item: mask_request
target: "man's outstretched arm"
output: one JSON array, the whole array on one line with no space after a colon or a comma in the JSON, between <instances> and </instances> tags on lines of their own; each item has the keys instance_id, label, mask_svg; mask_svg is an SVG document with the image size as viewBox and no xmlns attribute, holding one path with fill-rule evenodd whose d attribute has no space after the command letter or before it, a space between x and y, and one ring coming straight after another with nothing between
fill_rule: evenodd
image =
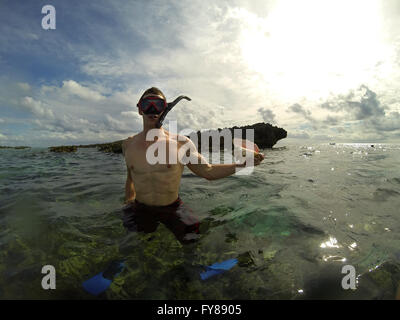
<instances>
[{"instance_id":1,"label":"man's outstretched arm","mask_svg":"<svg viewBox=\"0 0 400 320\"><path fill-rule=\"evenodd\" d=\"M241 168L245 167L245 163L241 164L209 164L205 158L198 152L196 147L189 138L186 143L186 148L189 148L190 152L190 159L188 164L187 162L187 167L195 174L208 180L214 180L226 177L231 175L235 173L237 168ZM259 165L264 158L264 157L261 153L257 153L254 158L254 165Z\"/></svg>"}]
</instances>

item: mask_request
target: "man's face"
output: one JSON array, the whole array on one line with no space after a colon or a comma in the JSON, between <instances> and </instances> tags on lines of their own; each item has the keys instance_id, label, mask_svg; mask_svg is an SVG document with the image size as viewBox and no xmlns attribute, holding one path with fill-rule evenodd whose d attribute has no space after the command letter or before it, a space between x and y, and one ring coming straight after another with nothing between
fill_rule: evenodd
<instances>
[{"instance_id":1,"label":"man's face","mask_svg":"<svg viewBox=\"0 0 400 320\"><path fill-rule=\"evenodd\" d=\"M141 113L146 120L147 121L151 123L152 123L156 124L158 120L162 114L163 112L159 113L161 114L147 114Z\"/></svg>"},{"instance_id":2,"label":"man's face","mask_svg":"<svg viewBox=\"0 0 400 320\"><path fill-rule=\"evenodd\" d=\"M150 114L146 114L140 109L142 108L138 108L139 110L139 114L142 115L145 121L154 124L156 124L161 116L164 112L163 110L161 113L156 114L154 113ZM153 96L159 97L159 98L164 100L165 99L161 96L156 94L150 94L145 96L141 99L147 98L146 97L150 96L155 97Z\"/></svg>"}]
</instances>

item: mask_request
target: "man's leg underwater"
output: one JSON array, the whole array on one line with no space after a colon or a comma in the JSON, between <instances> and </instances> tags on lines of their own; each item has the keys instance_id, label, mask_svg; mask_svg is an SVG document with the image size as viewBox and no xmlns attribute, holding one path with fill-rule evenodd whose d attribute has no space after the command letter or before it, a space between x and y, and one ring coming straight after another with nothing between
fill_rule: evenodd
<instances>
[{"instance_id":1,"label":"man's leg underwater","mask_svg":"<svg viewBox=\"0 0 400 320\"><path fill-rule=\"evenodd\" d=\"M196 260L200 236L200 230L199 232L200 223L199 219L193 214L193 211L178 198L176 202L160 213L160 221L174 234L176 238L182 245L184 261L183 267L192 269L192 267L197 265Z\"/></svg>"},{"instance_id":2,"label":"man's leg underwater","mask_svg":"<svg viewBox=\"0 0 400 320\"><path fill-rule=\"evenodd\" d=\"M190 243L196 242L200 237L199 232L200 221L197 219L189 207L187 207L178 197L178 200L172 204L163 208L159 214L159 220L174 234L176 238L182 245L186 245Z\"/></svg>"}]
</instances>

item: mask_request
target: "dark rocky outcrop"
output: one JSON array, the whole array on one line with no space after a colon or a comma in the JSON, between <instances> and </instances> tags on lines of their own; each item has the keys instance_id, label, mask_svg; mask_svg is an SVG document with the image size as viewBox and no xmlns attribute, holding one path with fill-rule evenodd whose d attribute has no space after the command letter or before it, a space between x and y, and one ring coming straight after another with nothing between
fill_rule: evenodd
<instances>
[{"instance_id":1,"label":"dark rocky outcrop","mask_svg":"<svg viewBox=\"0 0 400 320\"><path fill-rule=\"evenodd\" d=\"M200 151L201 149L201 136L205 134L209 135L209 147L211 150L212 144L212 138L213 136L217 137L220 136L220 146L222 150L225 147L230 147L224 145L224 138L220 134L221 131L227 129L231 132L232 137L234 137L234 131L241 133L241 138L246 140L246 130L250 129L254 130L254 142L258 145L260 149L271 148L280 140L287 137L287 131L281 128L272 125L267 123L259 123L251 125L243 126L239 127L235 126L231 128L223 128L225 129L218 128L217 130L197 131L197 146ZM194 138L191 134L189 137Z\"/></svg>"},{"instance_id":2,"label":"dark rocky outcrop","mask_svg":"<svg viewBox=\"0 0 400 320\"><path fill-rule=\"evenodd\" d=\"M287 131L282 128L277 127L267 123L258 123L253 125L249 126L242 127L242 129L246 129L248 127L254 129L255 139L255 143L261 148L272 148L278 141L287 137Z\"/></svg>"},{"instance_id":3,"label":"dark rocky outcrop","mask_svg":"<svg viewBox=\"0 0 400 320\"><path fill-rule=\"evenodd\" d=\"M98 150L100 151L112 153L122 153L122 141L124 140L119 140L121 141L117 141L110 143L101 144L97 146Z\"/></svg>"},{"instance_id":4,"label":"dark rocky outcrop","mask_svg":"<svg viewBox=\"0 0 400 320\"><path fill-rule=\"evenodd\" d=\"M267 123L256 123L256 124L239 127L235 126L231 128L225 128L231 131L233 137L234 130L242 130L242 138L246 138L246 129L254 129L254 141L261 149L266 148L272 148L279 140L287 137L287 131L283 129ZM77 150L68 148L96 148L100 151L112 153L122 153L122 140L109 143L72 146L49 147L50 151L63 152L72 152ZM217 135L224 129L219 129L214 130L202 131L203 133L207 131L210 136L209 145L211 149L211 138L213 135ZM198 139L197 144L198 149L201 151L201 132L198 131L192 135L188 136L192 138L197 134ZM220 145L222 150L224 147L224 141L223 137L220 137Z\"/></svg>"},{"instance_id":5,"label":"dark rocky outcrop","mask_svg":"<svg viewBox=\"0 0 400 320\"><path fill-rule=\"evenodd\" d=\"M23 149L32 148L28 146L18 146L14 147L8 146L0 146L0 149Z\"/></svg>"},{"instance_id":6,"label":"dark rocky outcrop","mask_svg":"<svg viewBox=\"0 0 400 320\"><path fill-rule=\"evenodd\" d=\"M70 146L63 146L49 147L50 152L76 152L78 148L96 148L100 151L112 153L122 153L122 142L123 140L113 142L109 143L95 144L86 145Z\"/></svg>"},{"instance_id":7,"label":"dark rocky outcrop","mask_svg":"<svg viewBox=\"0 0 400 320\"><path fill-rule=\"evenodd\" d=\"M49 147L49 150L52 152L76 152L77 150L77 146L58 146L56 147Z\"/></svg>"}]
</instances>

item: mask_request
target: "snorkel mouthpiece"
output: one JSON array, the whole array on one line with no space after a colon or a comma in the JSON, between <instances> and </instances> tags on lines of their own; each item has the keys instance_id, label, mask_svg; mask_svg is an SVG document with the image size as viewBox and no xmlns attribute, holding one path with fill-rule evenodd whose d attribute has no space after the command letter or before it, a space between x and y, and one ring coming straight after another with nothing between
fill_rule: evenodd
<instances>
[{"instance_id":1,"label":"snorkel mouthpiece","mask_svg":"<svg viewBox=\"0 0 400 320\"><path fill-rule=\"evenodd\" d=\"M161 127L164 120L169 111L179 102L183 99L185 99L189 101L191 101L191 99L189 97L181 95L182 96L177 97L173 102L167 103L167 106L165 110L162 115L161 115L159 120L156 125L157 128L159 128Z\"/></svg>"}]
</instances>

